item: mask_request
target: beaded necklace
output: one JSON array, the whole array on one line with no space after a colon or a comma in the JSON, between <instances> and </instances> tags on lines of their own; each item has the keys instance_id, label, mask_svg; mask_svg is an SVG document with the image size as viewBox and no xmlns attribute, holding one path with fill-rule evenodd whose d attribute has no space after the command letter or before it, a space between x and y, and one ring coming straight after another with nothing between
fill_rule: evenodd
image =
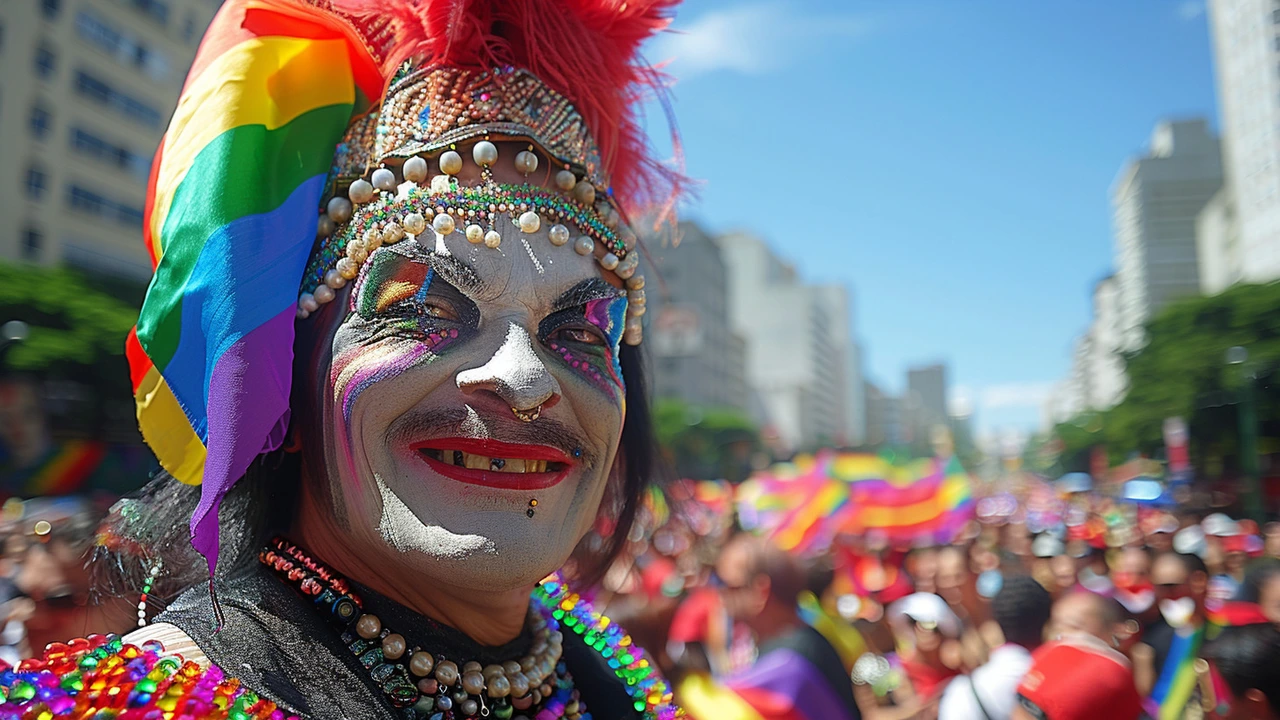
<instances>
[{"instance_id":1,"label":"beaded necklace","mask_svg":"<svg viewBox=\"0 0 1280 720\"><path fill-rule=\"evenodd\" d=\"M363 604L345 579L290 542L277 537L260 555L260 561L314 603L316 610L340 628L342 642L355 655L392 706L400 710L407 720L456 720L493 717L503 720L512 719L517 710L534 715L535 720L592 720L561 658L563 637L551 609L532 603L529 619L534 638L530 654L520 660L485 666L475 661L463 662L416 647L410 649L404 636L390 629L375 614L363 612ZM530 720L528 714L517 717Z\"/></svg>"}]
</instances>

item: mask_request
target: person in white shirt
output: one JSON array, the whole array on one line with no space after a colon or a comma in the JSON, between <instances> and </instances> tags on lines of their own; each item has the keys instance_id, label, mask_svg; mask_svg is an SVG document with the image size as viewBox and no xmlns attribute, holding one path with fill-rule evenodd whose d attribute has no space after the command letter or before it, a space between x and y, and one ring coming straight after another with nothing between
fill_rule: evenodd
<instances>
[{"instance_id":1,"label":"person in white shirt","mask_svg":"<svg viewBox=\"0 0 1280 720\"><path fill-rule=\"evenodd\" d=\"M1029 576L1007 577L991 605L992 616L1004 635L1005 643L990 652L988 661L969 674L952 679L944 691L939 703L938 720L1008 720L1017 704L1017 687L1032 663L1031 652L1042 643L1045 626L1050 617L1052 599L1046 588Z\"/></svg>"}]
</instances>

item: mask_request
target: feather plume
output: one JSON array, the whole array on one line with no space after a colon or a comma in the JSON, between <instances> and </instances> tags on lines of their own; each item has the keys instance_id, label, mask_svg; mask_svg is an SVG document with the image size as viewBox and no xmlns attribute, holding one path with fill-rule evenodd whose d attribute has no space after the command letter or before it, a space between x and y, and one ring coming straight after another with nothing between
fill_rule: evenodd
<instances>
[{"instance_id":1,"label":"feather plume","mask_svg":"<svg viewBox=\"0 0 1280 720\"><path fill-rule=\"evenodd\" d=\"M481 70L508 65L528 70L571 101L583 117L599 147L604 168L613 183L613 196L628 215L671 209L685 184L682 172L655 159L638 119L637 107L649 97L665 98L669 78L640 59L639 50L644 40L669 26L677 0L332 0L338 10L359 18L389 17L395 27L395 46L384 69L388 76L407 59L428 66L440 65ZM673 147L680 148L673 124Z\"/></svg>"}]
</instances>

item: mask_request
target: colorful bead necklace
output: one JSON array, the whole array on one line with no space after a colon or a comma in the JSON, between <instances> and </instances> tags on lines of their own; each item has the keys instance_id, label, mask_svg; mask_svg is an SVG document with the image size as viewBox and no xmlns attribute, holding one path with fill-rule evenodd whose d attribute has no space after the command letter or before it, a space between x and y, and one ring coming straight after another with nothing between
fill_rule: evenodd
<instances>
[{"instance_id":1,"label":"colorful bead necklace","mask_svg":"<svg viewBox=\"0 0 1280 720\"><path fill-rule=\"evenodd\" d=\"M0 720L51 720L58 717L79 718L114 718L124 720L179 717L194 720L299 720L243 686L234 678L227 678L216 665L205 669L178 656L166 655L162 644L154 640L139 646L124 643L119 636L92 635L66 643L52 643L41 658L21 661L16 670L7 668L0 672Z\"/></svg>"},{"instance_id":2,"label":"colorful bead necklace","mask_svg":"<svg viewBox=\"0 0 1280 720\"><path fill-rule=\"evenodd\" d=\"M534 714L534 720L592 720L561 658L563 637L552 609L534 602L529 619L534 637L531 653L520 660L485 666L475 661L459 662L414 646L411 650L404 636L387 628L375 614L362 612L363 604L343 578L290 542L277 537L260 555L260 561L314 602L317 611L340 627L342 642L355 654L389 702L408 718L430 720L457 720L492 716L502 720L512 719L517 710ZM516 718L530 720L527 714Z\"/></svg>"}]
</instances>

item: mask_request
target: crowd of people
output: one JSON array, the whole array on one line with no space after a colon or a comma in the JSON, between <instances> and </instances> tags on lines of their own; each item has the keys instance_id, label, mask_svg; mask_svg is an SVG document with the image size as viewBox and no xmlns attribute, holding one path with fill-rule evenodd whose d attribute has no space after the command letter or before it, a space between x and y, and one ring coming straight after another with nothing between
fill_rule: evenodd
<instances>
[{"instance_id":1,"label":"crowd of people","mask_svg":"<svg viewBox=\"0 0 1280 720\"><path fill-rule=\"evenodd\" d=\"M1025 512L983 513L951 544L905 543L876 533L839 537L826 551L807 557L781 551L766 534L737 530L730 511L709 524L704 510L689 517L676 507L653 533L634 532L629 553L612 569L597 599L654 654L677 688L677 699L693 718L952 719L1117 720L1191 718L1280 718L1280 524L1259 525L1221 513L1139 508L1089 492L1064 499L1065 514L1050 524Z\"/></svg>"}]
</instances>

